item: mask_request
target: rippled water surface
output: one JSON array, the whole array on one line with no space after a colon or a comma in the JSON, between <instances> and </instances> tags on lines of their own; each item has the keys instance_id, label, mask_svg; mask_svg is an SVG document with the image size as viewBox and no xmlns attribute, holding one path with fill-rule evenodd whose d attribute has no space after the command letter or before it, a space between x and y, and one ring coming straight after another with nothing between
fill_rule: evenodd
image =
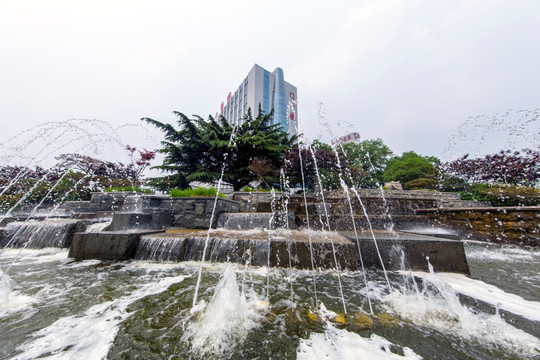
<instances>
[{"instance_id":1,"label":"rippled water surface","mask_svg":"<svg viewBox=\"0 0 540 360\"><path fill-rule=\"evenodd\" d=\"M360 272L341 273L346 309L342 306L336 273L247 267L242 265L210 264L204 267L198 306L193 311L192 304L199 263L154 263L138 261L117 263L90 261L76 262L67 258L67 251L57 249L25 250L7 249L0 256L0 268L4 271L13 263L12 267L0 283L0 358L33 359L38 357L100 359L168 359L222 359L315 359L320 358L343 359L363 358L370 359L532 359L540 357L540 254L539 250L468 243L466 249L472 277L457 274L391 273L389 289L382 273L369 269L367 287ZM374 307L371 315L369 299Z\"/></svg>"}]
</instances>

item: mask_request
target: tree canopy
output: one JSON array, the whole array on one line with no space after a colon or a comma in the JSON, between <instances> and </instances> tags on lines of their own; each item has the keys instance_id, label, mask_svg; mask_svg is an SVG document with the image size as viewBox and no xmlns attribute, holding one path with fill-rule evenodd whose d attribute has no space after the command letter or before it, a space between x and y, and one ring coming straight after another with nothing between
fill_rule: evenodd
<instances>
[{"instance_id":1,"label":"tree canopy","mask_svg":"<svg viewBox=\"0 0 540 360\"><path fill-rule=\"evenodd\" d=\"M153 167L173 174L166 176L152 179L149 183L161 190L167 190L173 188L187 188L192 181L210 182L217 181L223 172L223 181L232 185L236 192L252 181L262 177L269 180L276 175L274 171L266 171L264 176L253 171L254 165L258 161L267 164L271 163L273 169L278 169L282 166L283 155L295 140L295 136L289 138L288 134L282 130L279 124L272 124L273 111L265 115L260 110L257 117L253 118L250 109L242 121L241 125L234 127L221 115L217 120L210 116L207 121L198 116L190 118L179 112L174 112L178 117L178 129L169 124L164 123L148 118L141 119L155 126L165 134L165 140L161 142L162 148L157 150L164 155L163 164Z\"/></svg>"},{"instance_id":2,"label":"tree canopy","mask_svg":"<svg viewBox=\"0 0 540 360\"><path fill-rule=\"evenodd\" d=\"M301 183L300 155L302 159L306 187L312 190L317 182L315 170L315 158L324 190L333 190L341 188L339 176L340 170L344 181L349 186L353 185L358 188L376 188L378 184L382 183L382 174L392 152L379 138L375 140L365 140L359 143L347 143L334 149L331 145L315 140L310 146L294 147L287 154L285 171L290 177L290 181L294 183Z\"/></svg>"},{"instance_id":3,"label":"tree canopy","mask_svg":"<svg viewBox=\"0 0 540 360\"><path fill-rule=\"evenodd\" d=\"M468 154L453 161L443 164L442 168L445 174L473 183L491 181L507 184L517 185L534 186L540 179L540 151L528 149L523 149L522 151L502 150L499 153L486 155L482 158L469 158Z\"/></svg>"},{"instance_id":4,"label":"tree canopy","mask_svg":"<svg viewBox=\"0 0 540 360\"><path fill-rule=\"evenodd\" d=\"M294 146L286 155L286 159L284 171L289 178L290 183L302 184L302 169L304 176L304 180L306 188L312 190L318 187L318 180L316 176L316 170L318 169L322 185L325 190L333 190L341 187L338 174L340 169L339 168L335 153L331 146L316 140L309 146ZM344 163L342 154L340 154L340 162L344 171Z\"/></svg>"},{"instance_id":5,"label":"tree canopy","mask_svg":"<svg viewBox=\"0 0 540 360\"><path fill-rule=\"evenodd\" d=\"M437 167L439 160L435 157L430 156L424 157L412 151L402 153L402 156L394 156L388 161L386 169L384 172L383 177L384 181L398 181L405 185L405 189L434 188L436 184L436 177L438 172Z\"/></svg>"},{"instance_id":6,"label":"tree canopy","mask_svg":"<svg viewBox=\"0 0 540 360\"><path fill-rule=\"evenodd\" d=\"M80 200L90 200L92 191L101 191L111 188L122 188L132 186L132 179L137 169L131 164L127 165L102 160L78 154L63 154L56 158L60 161L54 167L46 169L39 167L32 168L20 166L6 166L0 167L0 211L14 210L15 205L19 210L27 206L35 206L39 204L43 207L51 206L65 201Z\"/></svg>"},{"instance_id":7,"label":"tree canopy","mask_svg":"<svg viewBox=\"0 0 540 360\"><path fill-rule=\"evenodd\" d=\"M356 187L361 188L374 188L383 183L383 174L389 160L393 153L389 147L383 143L382 139L379 138L374 140L364 140L358 143L348 143L341 145L351 171L351 176Z\"/></svg>"}]
</instances>

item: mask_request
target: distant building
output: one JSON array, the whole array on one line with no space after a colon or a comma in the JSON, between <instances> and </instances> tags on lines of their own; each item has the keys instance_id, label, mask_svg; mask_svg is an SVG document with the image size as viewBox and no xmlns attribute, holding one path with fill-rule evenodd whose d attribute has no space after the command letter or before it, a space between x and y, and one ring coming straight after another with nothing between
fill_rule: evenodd
<instances>
[{"instance_id":1,"label":"distant building","mask_svg":"<svg viewBox=\"0 0 540 360\"><path fill-rule=\"evenodd\" d=\"M360 141L360 137L359 133L355 132L353 132L346 135L333 140L332 139L332 143L333 145L342 144L353 142L354 143L359 143Z\"/></svg>"},{"instance_id":2,"label":"distant building","mask_svg":"<svg viewBox=\"0 0 540 360\"><path fill-rule=\"evenodd\" d=\"M228 94L226 101L221 103L220 110L218 114L223 116L232 124L240 124L244 115L247 113L248 108L251 108L252 115L256 118L260 105L264 114L274 109L273 123L277 123L281 125L282 129L292 135L297 133L298 129L297 96L297 88L284 80L283 70L278 67L272 73L256 64L255 64L235 91Z\"/></svg>"}]
</instances>

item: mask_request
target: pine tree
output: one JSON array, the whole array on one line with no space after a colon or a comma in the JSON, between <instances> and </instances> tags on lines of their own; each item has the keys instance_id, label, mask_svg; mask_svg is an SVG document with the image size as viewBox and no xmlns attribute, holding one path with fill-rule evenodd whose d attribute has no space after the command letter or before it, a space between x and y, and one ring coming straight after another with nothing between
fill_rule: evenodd
<instances>
[{"instance_id":1,"label":"pine tree","mask_svg":"<svg viewBox=\"0 0 540 360\"><path fill-rule=\"evenodd\" d=\"M241 125L235 128L221 115L217 120L210 116L207 121L196 115L191 119L179 112L174 112L178 117L179 130L168 124L148 118L141 119L153 125L165 133L165 140L161 142L162 148L156 151L164 155L163 164L153 167L173 174L171 175L152 179L149 183L161 190L167 190L173 188L187 188L189 183L193 181L209 182L218 181L223 167L223 181L232 185L234 190L238 191L244 186L257 179L257 175L250 169L250 165L254 159L265 159L271 162L274 169L279 169L282 164L284 154L295 140L296 136L289 138L287 133L282 130L279 124L271 124L273 112L264 115L259 108L259 114L254 120L249 109L244 118ZM266 176L271 179L273 171Z\"/></svg>"}]
</instances>

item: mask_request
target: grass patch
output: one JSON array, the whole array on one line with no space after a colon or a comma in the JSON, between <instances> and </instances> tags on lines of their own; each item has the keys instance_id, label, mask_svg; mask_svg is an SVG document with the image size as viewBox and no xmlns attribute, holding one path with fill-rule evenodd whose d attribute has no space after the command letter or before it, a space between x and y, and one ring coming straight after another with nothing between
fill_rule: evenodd
<instances>
[{"instance_id":1,"label":"grass patch","mask_svg":"<svg viewBox=\"0 0 540 360\"><path fill-rule=\"evenodd\" d=\"M267 189L257 188L257 189L247 186L245 186L239 191L244 192L270 192L271 190L272 189Z\"/></svg>"},{"instance_id":2,"label":"grass patch","mask_svg":"<svg viewBox=\"0 0 540 360\"><path fill-rule=\"evenodd\" d=\"M149 189L140 188L136 187L129 186L126 186L122 187L113 187L105 189L105 192L121 192L125 191L142 193L149 194L154 194L155 192Z\"/></svg>"},{"instance_id":3,"label":"grass patch","mask_svg":"<svg viewBox=\"0 0 540 360\"><path fill-rule=\"evenodd\" d=\"M170 193L170 197L216 197L217 189L213 188L199 188L193 189L189 188L181 190L182 189L172 189ZM225 194L219 192L218 197L222 198L226 198Z\"/></svg>"}]
</instances>

